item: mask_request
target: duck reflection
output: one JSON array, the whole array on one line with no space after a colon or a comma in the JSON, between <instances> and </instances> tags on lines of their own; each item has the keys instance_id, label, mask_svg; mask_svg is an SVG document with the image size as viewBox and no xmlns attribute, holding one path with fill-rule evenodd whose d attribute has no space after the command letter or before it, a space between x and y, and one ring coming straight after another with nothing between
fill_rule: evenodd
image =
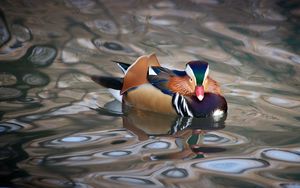
<instances>
[{"instance_id":1,"label":"duck reflection","mask_svg":"<svg viewBox=\"0 0 300 188\"><path fill-rule=\"evenodd\" d=\"M138 109L131 108L126 110L126 114L122 117L123 119L123 127L131 131L138 136L139 140L146 140L152 136L156 137L157 136L163 137L167 136L171 136L175 138L175 142L178 148L180 149L179 152L173 153L167 153L159 155L152 155L150 160L176 159L199 158L204 158L206 153L225 151L223 148L215 147L207 147L203 146L204 138L206 133L210 131L222 129L225 127L226 114L220 117L216 118L212 117L202 118L182 117L174 116L168 116L151 112L138 110Z\"/></svg>"},{"instance_id":2,"label":"duck reflection","mask_svg":"<svg viewBox=\"0 0 300 188\"><path fill-rule=\"evenodd\" d=\"M211 131L220 130L225 127L225 121L227 117L227 113L217 117L197 118L189 117L169 116L162 114L155 113L125 106L122 107L120 103L114 101L107 104L101 110L97 110L102 114L109 115L122 115L123 127L135 134L140 141L145 141L151 138L167 138L174 139L179 151L175 153L164 154L157 156L152 155L150 160L168 159L175 158L179 159L188 158L203 158L205 153L211 153L224 151L225 149L218 147L205 146L204 141L205 135Z\"/></svg>"},{"instance_id":3,"label":"duck reflection","mask_svg":"<svg viewBox=\"0 0 300 188\"><path fill-rule=\"evenodd\" d=\"M225 122L227 115L225 114L219 117L196 118L190 117L169 116L136 109L132 108L127 108L125 115L121 118L123 118L123 126L128 129L132 131L138 135L140 139L150 136L176 135L180 134L186 130L203 130L203 131L223 129L225 126Z\"/></svg>"}]
</instances>

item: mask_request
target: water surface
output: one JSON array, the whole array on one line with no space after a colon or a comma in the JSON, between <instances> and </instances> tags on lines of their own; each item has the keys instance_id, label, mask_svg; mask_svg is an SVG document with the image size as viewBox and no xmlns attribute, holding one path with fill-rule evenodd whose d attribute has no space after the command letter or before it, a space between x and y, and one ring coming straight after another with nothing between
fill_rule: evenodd
<instances>
[{"instance_id":1,"label":"water surface","mask_svg":"<svg viewBox=\"0 0 300 188\"><path fill-rule=\"evenodd\" d=\"M28 0L5 0L0 2L0 148L0 187L7 187L130 187L300 187L300 96L300 40L299 36L300 10L300 2L291 0L283 1L241 1L219 0L163 1L116 1L82 0L46 1ZM92 82L88 76L92 74L120 76L119 70L111 61L115 60L132 63L138 56L156 52L162 65L171 68L182 69L187 61L201 59L209 62L212 77L220 83L229 107L227 116L216 122L210 119L177 118L130 110L124 116L120 104L113 99L106 89Z\"/></svg>"}]
</instances>

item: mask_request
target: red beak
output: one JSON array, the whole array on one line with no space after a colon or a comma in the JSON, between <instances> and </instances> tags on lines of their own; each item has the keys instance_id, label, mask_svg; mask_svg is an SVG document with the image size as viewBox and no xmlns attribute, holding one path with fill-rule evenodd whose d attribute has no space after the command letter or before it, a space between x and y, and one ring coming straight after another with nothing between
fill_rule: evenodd
<instances>
[{"instance_id":1,"label":"red beak","mask_svg":"<svg viewBox=\"0 0 300 188\"><path fill-rule=\"evenodd\" d=\"M196 86L195 93L196 91L196 95L199 101L202 101L204 97L204 87L202 86Z\"/></svg>"}]
</instances>

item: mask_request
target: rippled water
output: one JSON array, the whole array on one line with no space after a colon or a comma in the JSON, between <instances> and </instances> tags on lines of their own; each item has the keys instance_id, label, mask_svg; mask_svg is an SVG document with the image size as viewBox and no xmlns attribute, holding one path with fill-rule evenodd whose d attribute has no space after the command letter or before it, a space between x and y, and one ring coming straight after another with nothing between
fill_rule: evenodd
<instances>
[{"instance_id":1,"label":"rippled water","mask_svg":"<svg viewBox=\"0 0 300 188\"><path fill-rule=\"evenodd\" d=\"M265 0L255 1L203 0L175 1L118 1L84 0L47 1L27 0L2 0L0 4L1 11L0 18L0 173L1 187L132 187L300 187L300 37L300 2L293 0L271 1ZM89 78L90 74L119 75L118 70L111 60L133 62L137 57L154 51L163 65L179 69L184 67L186 62L193 59L204 59L210 63L212 77L220 83L229 106L228 117L217 122L207 119L176 118L131 110L124 116L121 107L105 89L92 82Z\"/></svg>"}]
</instances>

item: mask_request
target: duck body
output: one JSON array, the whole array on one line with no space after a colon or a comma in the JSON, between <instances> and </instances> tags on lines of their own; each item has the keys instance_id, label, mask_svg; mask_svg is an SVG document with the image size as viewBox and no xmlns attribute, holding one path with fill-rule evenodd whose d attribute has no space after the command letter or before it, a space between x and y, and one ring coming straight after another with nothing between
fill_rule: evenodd
<instances>
[{"instance_id":1,"label":"duck body","mask_svg":"<svg viewBox=\"0 0 300 188\"><path fill-rule=\"evenodd\" d=\"M152 54L148 56L142 56L135 61L132 65L120 62L116 62L123 72L125 77L121 78L100 76L91 76L92 80L101 85L108 88L115 98L121 102L126 106L135 107L133 108L165 114L195 117L222 116L227 112L227 103L225 99L222 95L219 87L216 81L212 80L208 75L208 63L201 61L194 61L187 63L185 71L171 70L160 66L155 55Z\"/></svg>"}]
</instances>

